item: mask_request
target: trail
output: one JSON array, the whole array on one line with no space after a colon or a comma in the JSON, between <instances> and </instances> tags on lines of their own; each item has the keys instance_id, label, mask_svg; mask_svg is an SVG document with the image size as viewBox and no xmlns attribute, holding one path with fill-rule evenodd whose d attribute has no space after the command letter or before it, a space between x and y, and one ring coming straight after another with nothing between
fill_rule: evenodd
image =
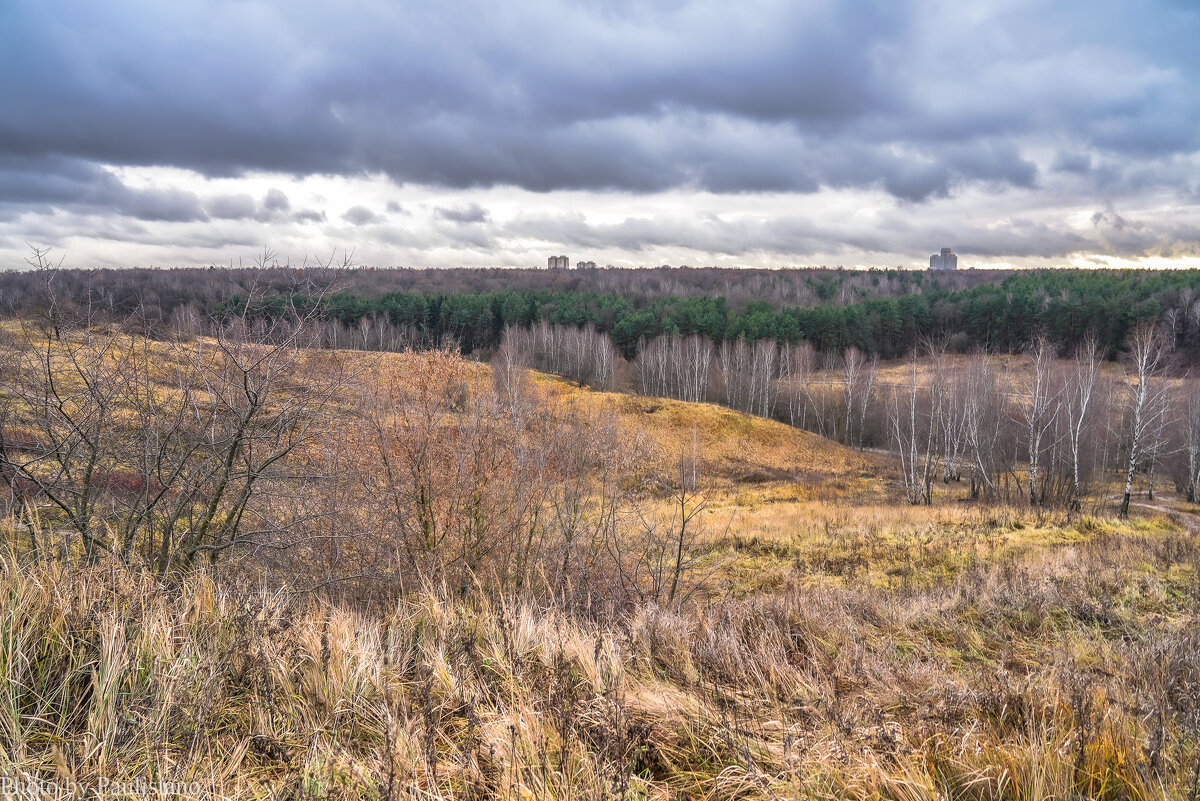
<instances>
[{"instance_id":1,"label":"trail","mask_svg":"<svg viewBox=\"0 0 1200 801\"><path fill-rule=\"evenodd\" d=\"M1179 519L1190 533L1200 533L1200 515L1172 507L1131 500L1129 506L1152 510ZM1107 498L1118 503L1123 496L1119 495L1114 495Z\"/></svg>"},{"instance_id":2,"label":"trail","mask_svg":"<svg viewBox=\"0 0 1200 801\"><path fill-rule=\"evenodd\" d=\"M1193 513L1183 511L1178 509L1145 503L1131 501L1130 505L1135 506L1160 512L1179 519L1191 533L1196 533L1200 532L1200 516Z\"/></svg>"}]
</instances>

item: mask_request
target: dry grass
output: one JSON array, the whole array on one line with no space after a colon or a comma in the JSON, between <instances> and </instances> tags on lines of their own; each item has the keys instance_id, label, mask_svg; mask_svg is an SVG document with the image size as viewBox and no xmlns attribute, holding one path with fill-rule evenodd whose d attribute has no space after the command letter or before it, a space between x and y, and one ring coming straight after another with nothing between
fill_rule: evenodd
<instances>
[{"instance_id":1,"label":"dry grass","mask_svg":"<svg viewBox=\"0 0 1200 801\"><path fill-rule=\"evenodd\" d=\"M808 497L874 496L882 499L887 492L881 476L888 468L888 460L876 454L858 451L777 421L738 412L719 405L583 390L558 377L537 375L537 383L568 408L576 404L603 409L617 415L628 434L650 442L650 459L659 469L669 471L683 453L691 450L694 431L703 467L702 481L709 487L725 491L746 489L803 493Z\"/></svg>"},{"instance_id":2,"label":"dry grass","mask_svg":"<svg viewBox=\"0 0 1200 801\"><path fill-rule=\"evenodd\" d=\"M118 570L21 565L11 556L0 562L0 773L96 783L100 777L198 782L214 797L399 798L776 798L1190 798L1197 758L1200 640L1195 636L1198 555L1194 542L1110 533L1056 549L1053 559L1004 559L967 570L933 588L794 585L752 603L730 601L688 613L644 607L618 619L584 621L527 600L416 594L386 613L367 614L305 597L228 587L203 574L170 589Z\"/></svg>"},{"instance_id":3,"label":"dry grass","mask_svg":"<svg viewBox=\"0 0 1200 801\"><path fill-rule=\"evenodd\" d=\"M842 586L928 587L951 581L962 571L1013 560L1049 558L1058 549L1112 535L1158 541L1177 534L1181 529L1159 514L1127 521L992 505L915 506L850 500L820 501L791 497L784 487L766 493L743 491L717 496L705 519L707 536L699 545L726 565L720 590L723 594L745 595L772 592L791 581Z\"/></svg>"},{"instance_id":4,"label":"dry grass","mask_svg":"<svg viewBox=\"0 0 1200 801\"><path fill-rule=\"evenodd\" d=\"M557 379L538 377L550 410L585 406L613 411L624 437L647 441L651 465L666 472L697 436L709 507L695 545L705 565L717 567L708 596L686 610L631 604L575 613L544 597L429 588L372 611L280 585L247 587L227 573L196 574L166 585L126 569L0 556L0 774L96 785L100 778L197 782L209 798L411 799L806 798L901 799L1196 798L1200 767L1200 551L1195 535L1157 514L1128 522L968 504L915 507L890 502L888 462L778 424L709 405L581 391ZM413 354L314 354L364 372L407 370ZM490 384L488 368L470 365L468 382ZM15 521L0 521L6 540L21 542ZM337 399L349 411L360 401L350 390Z\"/></svg>"}]
</instances>

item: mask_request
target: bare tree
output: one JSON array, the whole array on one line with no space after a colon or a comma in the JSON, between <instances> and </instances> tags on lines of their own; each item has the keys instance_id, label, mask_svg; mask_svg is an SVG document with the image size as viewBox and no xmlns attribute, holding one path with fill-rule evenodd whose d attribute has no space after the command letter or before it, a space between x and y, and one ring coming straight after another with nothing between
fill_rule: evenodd
<instances>
[{"instance_id":1,"label":"bare tree","mask_svg":"<svg viewBox=\"0 0 1200 801\"><path fill-rule=\"evenodd\" d=\"M524 590L540 575L559 593L580 585L594 568L598 540L613 516L598 508L611 501L618 478L627 471L607 467L616 447L611 428L583 413L571 414L532 392L514 402L526 412L516 421L507 405L456 351L438 351L406 354L401 361L386 364L364 387L364 412L352 435L360 458L354 470L370 518L380 521L377 548L398 555L399 563L391 568L398 583L431 582L463 592L476 581L510 590ZM367 559L368 564L386 564L386 558Z\"/></svg>"},{"instance_id":2,"label":"bare tree","mask_svg":"<svg viewBox=\"0 0 1200 801\"><path fill-rule=\"evenodd\" d=\"M708 399L711 368L714 356L714 346L710 340L697 334L682 338L673 334L658 337L642 346L637 363L637 369L642 395L668 397L691 402L702 402Z\"/></svg>"},{"instance_id":3,"label":"bare tree","mask_svg":"<svg viewBox=\"0 0 1200 801\"><path fill-rule=\"evenodd\" d=\"M56 284L65 257L59 257L56 262L52 257L53 248L46 246L40 247L27 242L32 254L24 259L26 263L37 277L42 286L46 304L43 314L43 321L49 334L56 340L60 338L62 328L65 323L63 306L67 305L60 299Z\"/></svg>"},{"instance_id":4,"label":"bare tree","mask_svg":"<svg viewBox=\"0 0 1200 801\"><path fill-rule=\"evenodd\" d=\"M24 330L5 360L14 367L15 379L3 396L5 428L0 429L0 473L13 495L28 499L34 496L50 504L81 540L86 558L92 560L117 548L106 535L98 506L102 492L97 484L122 469L118 447L122 438L120 419L122 398L132 378L130 366L120 348L120 335L86 328L74 339L57 325L40 343L36 332Z\"/></svg>"},{"instance_id":5,"label":"bare tree","mask_svg":"<svg viewBox=\"0 0 1200 801\"><path fill-rule=\"evenodd\" d=\"M1025 396L1017 411L1026 435L1029 501L1032 506L1045 501L1045 490L1042 484L1045 470L1043 462L1050 437L1056 424L1059 407L1060 392L1053 381L1054 355L1052 346L1044 335L1038 335L1027 349L1029 371L1025 386Z\"/></svg>"},{"instance_id":6,"label":"bare tree","mask_svg":"<svg viewBox=\"0 0 1200 801\"><path fill-rule=\"evenodd\" d=\"M977 353L970 359L965 378L963 397L963 431L964 443L971 467L971 496L976 497L981 494L994 497L997 493L996 476L999 471L1000 454L1006 416L1005 398L995 367L985 354Z\"/></svg>"},{"instance_id":7,"label":"bare tree","mask_svg":"<svg viewBox=\"0 0 1200 801\"><path fill-rule=\"evenodd\" d=\"M751 347L743 338L733 342L722 342L720 348L720 374L724 392L724 401L726 406L741 411L750 411L753 404L753 396L754 367Z\"/></svg>"},{"instance_id":8,"label":"bare tree","mask_svg":"<svg viewBox=\"0 0 1200 801\"><path fill-rule=\"evenodd\" d=\"M805 342L797 346L788 345L782 351L780 358L780 391L787 403L789 424L795 427L807 428L809 408L813 405L810 390L810 383L815 361L815 351L810 343Z\"/></svg>"},{"instance_id":9,"label":"bare tree","mask_svg":"<svg viewBox=\"0 0 1200 801\"><path fill-rule=\"evenodd\" d=\"M843 391L845 399L845 416L844 439L845 444L863 446L864 429L874 384L877 367L877 357L873 356L869 359L854 346L844 352L842 356Z\"/></svg>"},{"instance_id":10,"label":"bare tree","mask_svg":"<svg viewBox=\"0 0 1200 801\"><path fill-rule=\"evenodd\" d=\"M681 450L674 476L661 478L657 483L666 496L668 510L664 515L657 502L635 506L637 524L629 534L617 533L609 542L609 550L624 597L663 604L686 604L702 587L711 570L700 573L696 570L700 557L695 548L696 541L704 534L701 517L710 507L700 483L700 467L697 431L693 428L691 445Z\"/></svg>"},{"instance_id":11,"label":"bare tree","mask_svg":"<svg viewBox=\"0 0 1200 801\"><path fill-rule=\"evenodd\" d=\"M907 384L892 386L888 415L890 433L900 459L901 475L908 502L913 505L932 502L931 478L933 473L936 429L935 421L940 412L941 390L936 384L922 390L919 362L915 353L911 359Z\"/></svg>"},{"instance_id":12,"label":"bare tree","mask_svg":"<svg viewBox=\"0 0 1200 801\"><path fill-rule=\"evenodd\" d=\"M1150 422L1145 449L1146 456L1145 465L1147 484L1147 499L1154 500L1155 477L1157 468L1164 450L1170 448L1166 440L1171 426L1173 413L1172 402L1173 398L1169 386L1164 386L1161 401L1156 404L1156 413Z\"/></svg>"},{"instance_id":13,"label":"bare tree","mask_svg":"<svg viewBox=\"0 0 1200 801\"><path fill-rule=\"evenodd\" d=\"M529 330L510 325L502 335L502 344L507 343L506 347L521 354L520 358L530 366L543 371L557 374L576 382L579 386L590 385L598 389L607 390L611 388L619 366L620 359L609 337L588 326L582 328L552 324L543 321Z\"/></svg>"},{"instance_id":14,"label":"bare tree","mask_svg":"<svg viewBox=\"0 0 1200 801\"><path fill-rule=\"evenodd\" d=\"M878 355L872 354L870 362L863 377L863 385L858 394L860 399L859 408L858 433L858 447L863 449L865 441L866 424L872 403L878 366Z\"/></svg>"},{"instance_id":15,"label":"bare tree","mask_svg":"<svg viewBox=\"0 0 1200 801\"><path fill-rule=\"evenodd\" d=\"M1184 483L1185 497L1191 503L1200 502L1200 382L1195 379L1186 379L1181 385L1181 434L1182 446L1186 461L1186 474Z\"/></svg>"},{"instance_id":16,"label":"bare tree","mask_svg":"<svg viewBox=\"0 0 1200 801\"><path fill-rule=\"evenodd\" d=\"M679 342L679 356L677 362L680 366L678 383L679 391L677 397L682 400L694 402L704 402L708 397L711 368L714 356L714 347L710 339L694 333Z\"/></svg>"},{"instance_id":17,"label":"bare tree","mask_svg":"<svg viewBox=\"0 0 1200 801\"><path fill-rule=\"evenodd\" d=\"M1120 508L1120 515L1127 518L1132 495L1134 478L1152 438L1160 423L1167 397L1165 385L1160 376L1160 369L1165 347L1155 324L1145 324L1134 330L1129 339L1131 379L1128 389L1128 426L1127 433L1128 455L1125 472L1125 485Z\"/></svg>"},{"instance_id":18,"label":"bare tree","mask_svg":"<svg viewBox=\"0 0 1200 801\"><path fill-rule=\"evenodd\" d=\"M223 332L213 341L162 343L87 325L54 338L26 328L10 357L16 365L15 381L3 398L5 425L0 437L0 473L12 493L31 497L79 537L84 558L92 561L107 553L133 565L139 556L160 575L187 568L203 557L211 561L233 548L274 539L291 521L291 504L277 501L292 480L287 468L293 454L317 435L321 413L336 391L302 369L305 355L292 335L274 331L276 344L251 344L238 334ZM244 319L229 331L245 331Z\"/></svg>"},{"instance_id":19,"label":"bare tree","mask_svg":"<svg viewBox=\"0 0 1200 801\"><path fill-rule=\"evenodd\" d=\"M1068 440L1071 460L1072 488L1070 504L1073 509L1080 510L1082 501L1082 490L1081 467L1085 433L1090 425L1093 402L1100 365L1100 351L1094 336L1088 335L1076 350L1064 395L1064 403L1068 425Z\"/></svg>"},{"instance_id":20,"label":"bare tree","mask_svg":"<svg viewBox=\"0 0 1200 801\"><path fill-rule=\"evenodd\" d=\"M505 329L502 340L491 362L494 389L503 403L514 417L520 418L527 398L529 380L528 375L530 366L528 353L521 348L514 328Z\"/></svg>"},{"instance_id":21,"label":"bare tree","mask_svg":"<svg viewBox=\"0 0 1200 801\"><path fill-rule=\"evenodd\" d=\"M636 471L643 454L639 443L632 438L623 439L617 420L609 413L575 410L558 413L554 436L545 443L556 478L546 492L547 525L552 536L552 574L549 578L552 588L560 594L590 589L600 566L598 562L606 543L621 534L632 485L622 479Z\"/></svg>"},{"instance_id":22,"label":"bare tree","mask_svg":"<svg viewBox=\"0 0 1200 801\"><path fill-rule=\"evenodd\" d=\"M162 533L155 562L160 573L169 569L190 567L202 555L212 561L235 546L280 542L293 524L291 488L298 478L291 467L297 453L320 438L326 424L326 414L341 390L341 376L326 365L316 371L308 369L312 355L297 337L302 328L279 319L263 339L274 344L251 343L235 336L219 335L209 352L177 345L180 358L190 359L191 387L180 386L180 396L189 429L167 475L181 490L158 525ZM155 459L155 472L164 470Z\"/></svg>"},{"instance_id":23,"label":"bare tree","mask_svg":"<svg viewBox=\"0 0 1200 801\"><path fill-rule=\"evenodd\" d=\"M740 338L735 343L723 342L720 349L720 365L726 405L737 410L766 417L773 413L776 398L778 370L778 347L775 342L763 340L751 344Z\"/></svg>"},{"instance_id":24,"label":"bare tree","mask_svg":"<svg viewBox=\"0 0 1200 801\"><path fill-rule=\"evenodd\" d=\"M590 374L593 387L603 391L608 391L612 389L621 359L611 340L607 335L600 333L591 328L587 328L591 362Z\"/></svg>"},{"instance_id":25,"label":"bare tree","mask_svg":"<svg viewBox=\"0 0 1200 801\"><path fill-rule=\"evenodd\" d=\"M669 339L665 337L658 337L650 341L641 343L636 364L637 376L641 394L650 397L671 397L670 375L672 354Z\"/></svg>"},{"instance_id":26,"label":"bare tree","mask_svg":"<svg viewBox=\"0 0 1200 801\"><path fill-rule=\"evenodd\" d=\"M943 483L961 480L966 443L967 409L969 388L964 371L951 367L942 355L940 367L934 369L940 369L944 376L941 381L944 392L944 400L939 425L939 442L941 455Z\"/></svg>"}]
</instances>

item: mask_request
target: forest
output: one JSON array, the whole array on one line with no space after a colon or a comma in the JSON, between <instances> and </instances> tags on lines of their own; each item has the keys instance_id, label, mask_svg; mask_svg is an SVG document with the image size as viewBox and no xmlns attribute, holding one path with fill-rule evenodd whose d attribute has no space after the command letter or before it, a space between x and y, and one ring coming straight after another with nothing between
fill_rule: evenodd
<instances>
[{"instance_id":1,"label":"forest","mask_svg":"<svg viewBox=\"0 0 1200 801\"><path fill-rule=\"evenodd\" d=\"M1042 334L1064 355L1089 337L1097 341L1110 361L1127 348L1128 334L1142 323L1157 321L1172 339L1172 350L1194 359L1200 351L1200 271L1119 271L1109 270L967 271L943 274L897 270L706 270L690 268L559 270L375 270L353 267L282 268L268 251L255 267L243 269L93 271L54 269L45 253L32 260L40 269L0 273L0 309L17 316L47 307L50 282L61 313L86 313L124 320L134 315L153 331L182 327L194 330L201 320L248 316L269 319L294 309L316 311L330 346L384 349L453 345L467 354L496 348L506 327L547 323L592 328L609 336L623 358L635 359L642 344L662 335L701 335L715 342L771 340L781 344L809 343L820 352L839 352L851 347L887 359L900 357L931 340L943 341L955 352L1017 353Z\"/></svg>"}]
</instances>

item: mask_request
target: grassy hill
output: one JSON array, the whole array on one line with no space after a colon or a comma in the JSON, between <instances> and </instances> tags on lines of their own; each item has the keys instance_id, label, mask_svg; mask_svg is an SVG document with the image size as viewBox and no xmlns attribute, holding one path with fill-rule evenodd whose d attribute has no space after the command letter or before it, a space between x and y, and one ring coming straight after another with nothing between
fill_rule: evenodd
<instances>
[{"instance_id":1,"label":"grassy hill","mask_svg":"<svg viewBox=\"0 0 1200 801\"><path fill-rule=\"evenodd\" d=\"M776 421L738 412L719 405L587 390L555 376L537 374L537 384L546 388L554 398L568 406L581 405L616 414L630 437L647 443L651 460L661 469L670 470L682 455L690 454L694 442L701 464L701 480L708 486L728 492L737 490L774 491L787 488L797 497L810 497L824 493L831 497L870 495L881 496L885 491L882 477L887 473L890 461L878 455L857 451L817 435Z\"/></svg>"}]
</instances>

